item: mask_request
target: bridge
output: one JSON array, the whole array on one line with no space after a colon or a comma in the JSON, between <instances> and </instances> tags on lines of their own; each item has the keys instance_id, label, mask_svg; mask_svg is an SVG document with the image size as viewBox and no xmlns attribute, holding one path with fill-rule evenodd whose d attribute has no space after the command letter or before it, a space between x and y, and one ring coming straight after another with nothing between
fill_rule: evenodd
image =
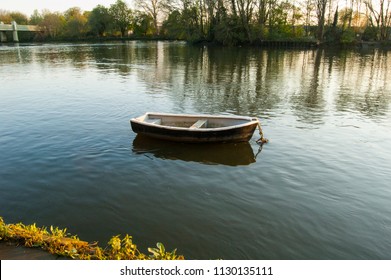
<instances>
[{"instance_id":1,"label":"bridge","mask_svg":"<svg viewBox=\"0 0 391 280\"><path fill-rule=\"evenodd\" d=\"M11 24L5 24L2 22L0 22L0 40L1 42L5 42L7 41L6 32L12 31L13 35L13 41L15 42L19 42L18 33L20 31L40 32L42 30L39 26L35 25L19 25L14 21L13 20Z\"/></svg>"}]
</instances>

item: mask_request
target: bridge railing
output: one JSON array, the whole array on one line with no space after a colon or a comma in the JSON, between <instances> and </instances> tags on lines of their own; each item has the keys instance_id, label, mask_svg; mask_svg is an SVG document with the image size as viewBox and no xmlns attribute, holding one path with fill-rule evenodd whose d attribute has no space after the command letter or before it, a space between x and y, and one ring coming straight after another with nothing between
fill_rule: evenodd
<instances>
[{"instance_id":1,"label":"bridge railing","mask_svg":"<svg viewBox=\"0 0 391 280\"><path fill-rule=\"evenodd\" d=\"M19 25L14 21L10 24L5 24L2 22L0 22L0 36L1 42L5 42L7 39L5 32L9 31L13 32L13 39L14 43L19 41L18 35L18 31L23 31L38 32L43 30L38 26L36 25Z\"/></svg>"}]
</instances>

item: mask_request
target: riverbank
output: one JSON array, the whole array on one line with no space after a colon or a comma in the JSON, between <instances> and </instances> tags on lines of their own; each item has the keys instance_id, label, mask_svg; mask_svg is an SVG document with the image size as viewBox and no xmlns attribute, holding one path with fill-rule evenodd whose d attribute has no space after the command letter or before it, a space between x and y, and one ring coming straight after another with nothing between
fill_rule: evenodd
<instances>
[{"instance_id":1,"label":"riverbank","mask_svg":"<svg viewBox=\"0 0 391 280\"><path fill-rule=\"evenodd\" d=\"M37 227L36 224L29 225L25 225L21 223L13 224L5 224L1 216L0 219L0 241L7 246L14 246L14 250L8 247L0 247L5 255L0 255L0 259L39 259L53 259L46 254L50 254L55 258L67 258L87 260L119 260L123 259L130 260L180 260L185 258L176 254L176 249L170 252L166 251L164 245L158 242L155 248L148 248L150 255L146 255L138 250L137 245L133 243L131 236L127 235L122 238L118 235L111 238L107 247L103 248L99 247L97 242L91 243L81 240L76 236L71 236L66 229L61 229L52 226L48 229L44 227ZM19 247L34 248L39 248L45 250L41 252L16 249Z\"/></svg>"},{"instance_id":2,"label":"riverbank","mask_svg":"<svg viewBox=\"0 0 391 280\"><path fill-rule=\"evenodd\" d=\"M348 43L344 43L329 41L320 43L313 39L303 40L305 39L289 39L285 40L258 40L251 42L244 42L230 47L245 47L247 46L252 47L275 48L283 49L302 48L318 48L365 49L375 48L388 50L391 49L391 40L383 41L359 41ZM153 37L148 37L132 36L126 37L109 36L105 37L97 37L75 38L71 38L27 40L18 42L22 44L27 43L100 43L115 42L138 41L146 41L144 42L156 41L177 42L179 41L194 45L223 46L228 46L217 42L205 40L193 41L180 40L157 36ZM8 41L6 42L1 42L0 45L14 44L16 42Z\"/></svg>"},{"instance_id":3,"label":"riverbank","mask_svg":"<svg viewBox=\"0 0 391 280\"><path fill-rule=\"evenodd\" d=\"M11 242L0 242L0 260L53 260L64 259L66 258L51 254L39 248L29 248L22 246L16 244Z\"/></svg>"}]
</instances>

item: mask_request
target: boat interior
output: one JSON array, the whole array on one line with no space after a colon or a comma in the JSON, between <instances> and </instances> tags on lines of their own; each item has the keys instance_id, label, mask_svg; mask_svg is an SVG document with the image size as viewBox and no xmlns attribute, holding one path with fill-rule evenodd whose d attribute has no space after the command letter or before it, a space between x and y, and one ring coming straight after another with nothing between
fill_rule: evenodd
<instances>
[{"instance_id":1,"label":"boat interior","mask_svg":"<svg viewBox=\"0 0 391 280\"><path fill-rule=\"evenodd\" d=\"M249 119L241 118L227 118L207 116L188 116L184 115L180 116L174 115L160 115L148 114L138 119L141 120L140 121L153 124L175 127L189 128L191 129L210 128L214 128L230 126L239 125L244 124L249 122Z\"/></svg>"}]
</instances>

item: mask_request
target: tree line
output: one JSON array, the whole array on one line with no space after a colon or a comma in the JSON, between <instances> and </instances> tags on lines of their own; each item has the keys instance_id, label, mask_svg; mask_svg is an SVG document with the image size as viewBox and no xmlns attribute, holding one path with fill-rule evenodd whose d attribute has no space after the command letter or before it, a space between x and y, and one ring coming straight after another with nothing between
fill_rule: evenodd
<instances>
[{"instance_id":1,"label":"tree line","mask_svg":"<svg viewBox=\"0 0 391 280\"><path fill-rule=\"evenodd\" d=\"M14 20L19 24L31 24L41 26L43 31L37 35L40 40L55 39L120 37L153 38L184 40L193 42L204 41L215 42L228 45L251 43L267 40L275 41L284 40L310 40L320 42L330 42L353 43L359 40L385 41L390 39L391 21L391 0L296 0L292 1L282 0L133 0L134 8L130 7L128 3L122 0L118 0L108 7L99 4L90 11L83 11L77 7L70 8L63 13L44 10L40 13L36 9L30 17L18 12L0 11L0 21L6 23Z\"/></svg>"}]
</instances>

